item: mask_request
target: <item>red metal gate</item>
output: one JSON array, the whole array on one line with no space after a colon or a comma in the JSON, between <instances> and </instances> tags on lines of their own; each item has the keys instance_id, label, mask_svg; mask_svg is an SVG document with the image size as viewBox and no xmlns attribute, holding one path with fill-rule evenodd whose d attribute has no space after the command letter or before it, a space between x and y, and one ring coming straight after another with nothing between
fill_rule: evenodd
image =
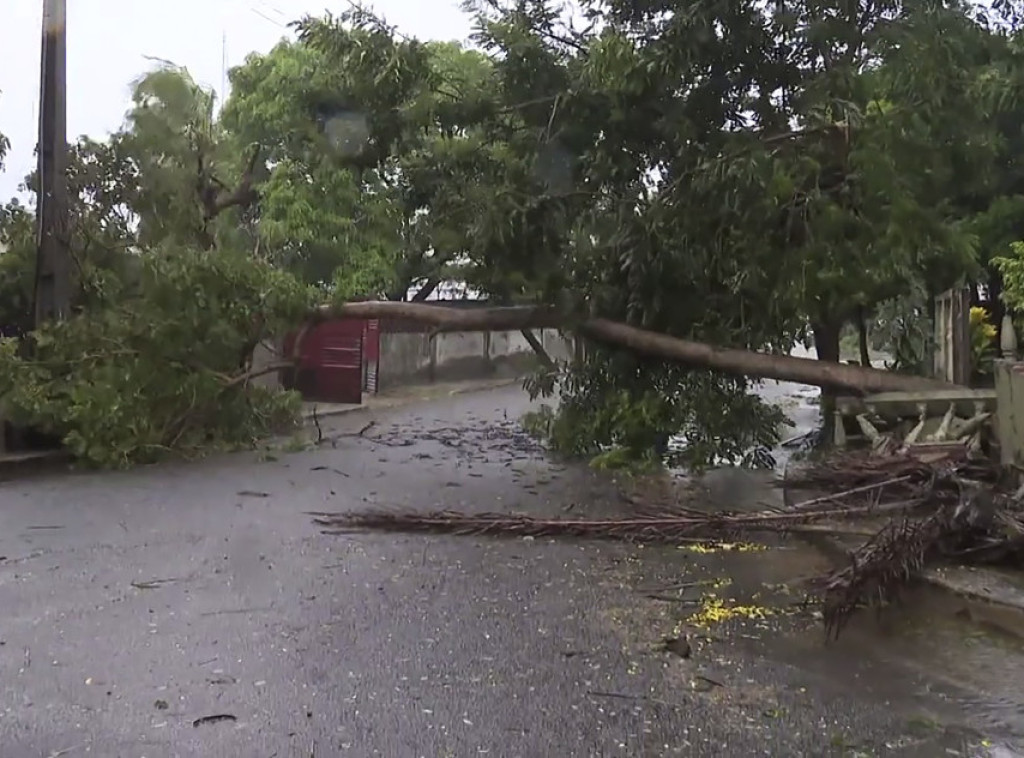
<instances>
[{"instance_id":1,"label":"red metal gate","mask_svg":"<svg viewBox=\"0 0 1024 758\"><path fill-rule=\"evenodd\" d=\"M366 323L362 320L341 319L322 322L286 340L286 351L295 356L294 339L300 340L298 347L298 363L293 385L307 401L355 404L361 404L364 380L363 369L363 340Z\"/></svg>"}]
</instances>

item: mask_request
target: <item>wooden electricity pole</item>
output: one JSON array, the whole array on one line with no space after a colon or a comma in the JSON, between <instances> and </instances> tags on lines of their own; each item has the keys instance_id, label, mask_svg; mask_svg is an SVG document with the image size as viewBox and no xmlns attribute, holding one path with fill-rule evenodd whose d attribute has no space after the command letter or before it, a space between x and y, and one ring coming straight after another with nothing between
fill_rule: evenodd
<instances>
[{"instance_id":1,"label":"wooden electricity pole","mask_svg":"<svg viewBox=\"0 0 1024 758\"><path fill-rule=\"evenodd\" d=\"M47 321L66 317L70 307L70 252L68 246L68 211L66 169L67 161L66 114L66 0L43 0L42 42L39 121L37 222L38 226L36 270L34 289L35 323L36 327Z\"/></svg>"}]
</instances>

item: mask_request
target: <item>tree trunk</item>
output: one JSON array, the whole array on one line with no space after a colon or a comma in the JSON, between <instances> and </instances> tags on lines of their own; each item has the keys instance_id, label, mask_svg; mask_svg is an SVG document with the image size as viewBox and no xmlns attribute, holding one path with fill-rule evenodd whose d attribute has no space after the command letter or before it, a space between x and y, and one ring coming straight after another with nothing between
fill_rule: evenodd
<instances>
[{"instance_id":1,"label":"tree trunk","mask_svg":"<svg viewBox=\"0 0 1024 758\"><path fill-rule=\"evenodd\" d=\"M435 326L435 331L506 331L536 328L570 329L587 338L642 355L735 375L787 381L858 394L892 391L915 391L949 388L949 384L938 380L893 373L872 368L838 364L838 328L832 328L832 333L822 332L820 345L826 350L826 357L820 361L790 356L770 355L744 350L724 348L648 331L600 318L593 318L576 322L552 308L521 306L472 309L462 309L417 303L369 301L321 307L309 315L311 321L342 317L361 318L399 318Z\"/></svg>"},{"instance_id":2,"label":"tree trunk","mask_svg":"<svg viewBox=\"0 0 1024 758\"><path fill-rule=\"evenodd\" d=\"M1002 275L995 266L987 266L988 308L992 325L996 326L997 332L995 342L997 346L1001 344L1003 319L1006 309L1002 299Z\"/></svg>"},{"instance_id":3,"label":"tree trunk","mask_svg":"<svg viewBox=\"0 0 1024 758\"><path fill-rule=\"evenodd\" d=\"M924 354L924 369L932 374L935 370L935 365L937 346L936 340L937 298L939 293L935 290L935 286L929 283L926 289L926 307L928 330L925 341ZM892 356L898 360L898 355Z\"/></svg>"},{"instance_id":4,"label":"tree trunk","mask_svg":"<svg viewBox=\"0 0 1024 758\"><path fill-rule=\"evenodd\" d=\"M840 348L841 324L833 321L823 320L812 324L812 329L818 361L840 365ZM837 387L820 385L822 388L820 408L825 439L830 441L834 438L835 426L835 410L836 394Z\"/></svg>"},{"instance_id":5,"label":"tree trunk","mask_svg":"<svg viewBox=\"0 0 1024 758\"><path fill-rule=\"evenodd\" d=\"M822 322L816 322L811 325L818 360L839 363L840 359L840 346L841 326L834 323Z\"/></svg>"},{"instance_id":6,"label":"tree trunk","mask_svg":"<svg viewBox=\"0 0 1024 758\"><path fill-rule=\"evenodd\" d=\"M856 323L858 334L860 361L862 366L871 367L871 363L869 345L868 333L865 310L863 306L859 306L857 310Z\"/></svg>"}]
</instances>

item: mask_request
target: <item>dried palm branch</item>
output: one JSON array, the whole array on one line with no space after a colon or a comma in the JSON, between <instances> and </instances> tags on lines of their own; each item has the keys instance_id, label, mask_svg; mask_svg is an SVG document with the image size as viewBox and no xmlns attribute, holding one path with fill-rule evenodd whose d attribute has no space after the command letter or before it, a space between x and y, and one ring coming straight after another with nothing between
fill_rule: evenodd
<instances>
[{"instance_id":1,"label":"dried palm branch","mask_svg":"<svg viewBox=\"0 0 1024 758\"><path fill-rule=\"evenodd\" d=\"M936 470L936 466L927 464L908 454L877 456L862 451L828 458L815 465L787 473L786 480L780 484L789 489L817 488L846 490L876 486L884 482L896 480L911 482L921 482L931 480Z\"/></svg>"},{"instance_id":2,"label":"dried palm branch","mask_svg":"<svg viewBox=\"0 0 1024 758\"><path fill-rule=\"evenodd\" d=\"M901 590L923 566L929 553L944 536L949 525L948 519L937 513L925 520L913 521L907 519L893 520L860 548L851 554L851 564L844 569L834 572L815 584L822 597L823 613L826 635L835 640L859 606L865 603L883 604L897 599Z\"/></svg>"},{"instance_id":3,"label":"dried palm branch","mask_svg":"<svg viewBox=\"0 0 1024 758\"><path fill-rule=\"evenodd\" d=\"M809 523L848 518L852 515L911 509L919 503L915 499L881 506L840 507L836 506L787 511L730 512L706 512L674 506L642 511L634 517L614 519L587 519L541 518L518 514L481 513L471 514L449 511L420 512L409 510L375 510L333 513L311 513L315 523L325 528L325 533L336 534L365 530L444 533L460 535L527 536L552 536L656 542L677 542L698 539L724 539L751 532L798 532ZM837 532L849 531L835 526ZM810 531L821 532L820 527Z\"/></svg>"},{"instance_id":4,"label":"dried palm branch","mask_svg":"<svg viewBox=\"0 0 1024 758\"><path fill-rule=\"evenodd\" d=\"M817 583L823 597L823 615L827 635L836 638L858 606L864 603L882 604L897 600L901 591L928 561L941 557L947 558L984 545L992 547L1007 540L993 537L1006 526L1000 517L999 505L989 490L951 474L945 474L934 479L931 495L946 495L928 517L912 521L906 517L894 519L850 556L852 562L847 567L833 572ZM949 497L955 491L956 498Z\"/></svg>"}]
</instances>

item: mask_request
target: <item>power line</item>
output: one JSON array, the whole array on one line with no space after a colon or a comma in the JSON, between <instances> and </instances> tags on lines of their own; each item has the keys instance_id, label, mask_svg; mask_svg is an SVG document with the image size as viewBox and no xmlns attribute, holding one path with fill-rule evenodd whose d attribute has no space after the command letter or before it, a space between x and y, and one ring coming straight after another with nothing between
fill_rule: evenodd
<instances>
[{"instance_id":1,"label":"power line","mask_svg":"<svg viewBox=\"0 0 1024 758\"><path fill-rule=\"evenodd\" d=\"M287 26L279 21L272 18L256 7L250 6L249 10L256 15L268 22L283 29L287 29ZM273 10L280 14L280 12L275 9L271 9Z\"/></svg>"}]
</instances>

